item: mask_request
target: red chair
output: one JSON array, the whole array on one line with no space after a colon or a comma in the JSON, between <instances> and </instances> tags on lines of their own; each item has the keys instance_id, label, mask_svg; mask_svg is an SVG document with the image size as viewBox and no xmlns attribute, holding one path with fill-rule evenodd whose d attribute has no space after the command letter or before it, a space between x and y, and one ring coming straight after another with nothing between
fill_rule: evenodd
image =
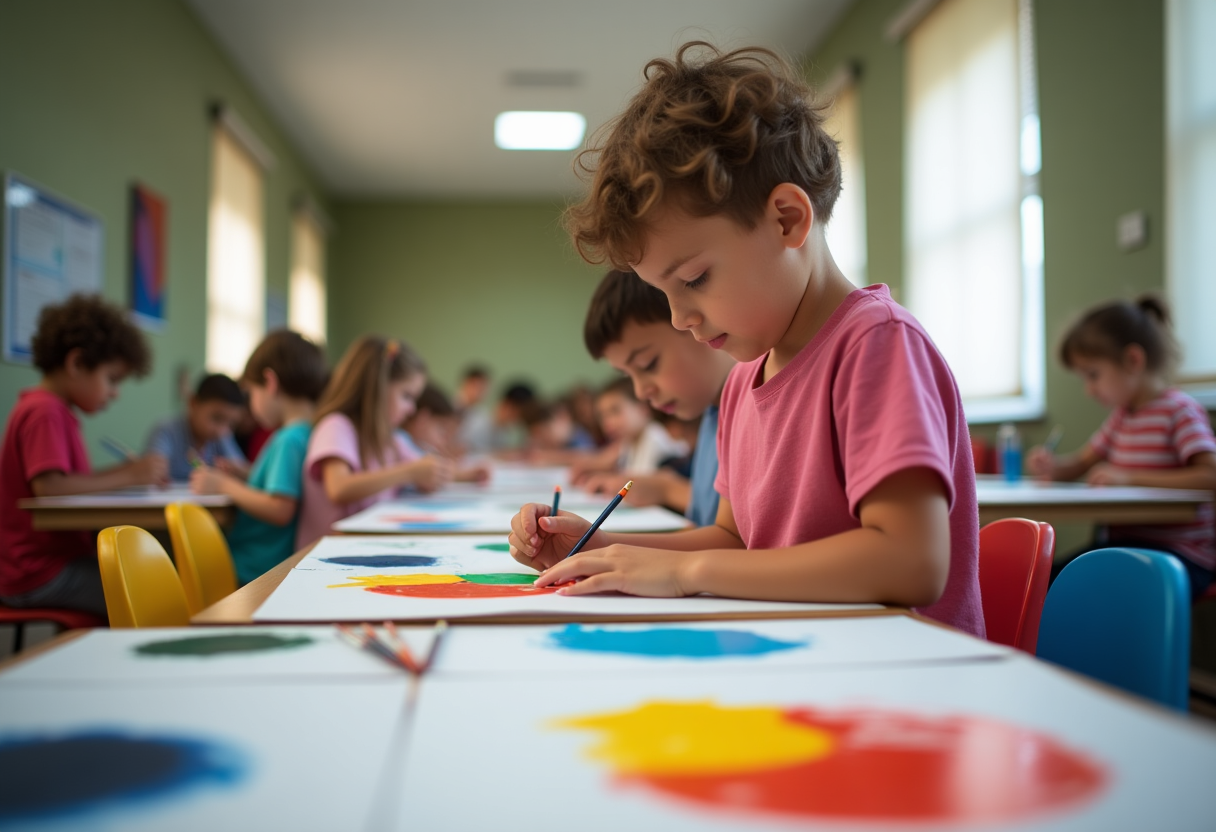
<instances>
[{"instance_id":1,"label":"red chair","mask_svg":"<svg viewBox=\"0 0 1216 832\"><path fill-rule=\"evenodd\" d=\"M1009 518L995 521L981 529L979 539L979 579L984 617L988 640L1020 649L1032 655L1036 652L1040 620L1049 583L1055 544L1053 527L1048 524L1020 518Z\"/></svg>"},{"instance_id":2,"label":"red chair","mask_svg":"<svg viewBox=\"0 0 1216 832\"><path fill-rule=\"evenodd\" d=\"M86 612L66 609L48 608L13 608L0 604L0 625L15 625L14 653L22 651L24 640L24 627L28 624L39 622L50 622L55 624L62 630L102 627L107 625L105 619Z\"/></svg>"}]
</instances>

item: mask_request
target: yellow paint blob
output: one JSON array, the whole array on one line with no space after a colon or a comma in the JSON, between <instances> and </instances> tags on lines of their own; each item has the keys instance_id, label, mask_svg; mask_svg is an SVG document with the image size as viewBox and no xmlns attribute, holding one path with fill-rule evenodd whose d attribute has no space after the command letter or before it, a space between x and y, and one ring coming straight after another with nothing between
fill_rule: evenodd
<instances>
[{"instance_id":1,"label":"yellow paint blob","mask_svg":"<svg viewBox=\"0 0 1216 832\"><path fill-rule=\"evenodd\" d=\"M603 731L606 735L586 753L590 758L607 763L619 774L661 775L746 773L815 761L832 753L833 740L827 732L787 721L779 709L770 707L723 707L711 702L647 702L629 711L563 719L551 723L552 727Z\"/></svg>"},{"instance_id":2,"label":"yellow paint blob","mask_svg":"<svg viewBox=\"0 0 1216 832\"><path fill-rule=\"evenodd\" d=\"M412 574L352 576L350 583L329 585L330 588L353 587L424 585L460 583L464 580L456 575L412 573Z\"/></svg>"}]
</instances>

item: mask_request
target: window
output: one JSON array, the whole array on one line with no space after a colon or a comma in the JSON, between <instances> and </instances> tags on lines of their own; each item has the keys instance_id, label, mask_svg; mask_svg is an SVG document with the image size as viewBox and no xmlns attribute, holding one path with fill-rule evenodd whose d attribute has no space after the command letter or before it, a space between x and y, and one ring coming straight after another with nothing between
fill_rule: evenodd
<instances>
[{"instance_id":1,"label":"window","mask_svg":"<svg viewBox=\"0 0 1216 832\"><path fill-rule=\"evenodd\" d=\"M1030 0L942 0L912 29L906 41L905 294L907 304L938 344L954 372L971 422L1041 416L1044 400L1042 271L1043 255L1042 205L1038 187L1040 159Z\"/></svg>"},{"instance_id":2,"label":"window","mask_svg":"<svg viewBox=\"0 0 1216 832\"><path fill-rule=\"evenodd\" d=\"M312 211L302 207L297 210L293 219L292 266L289 289L288 319L289 327L318 344L325 344L327 332L326 280L325 271L325 233L322 224Z\"/></svg>"},{"instance_id":3,"label":"window","mask_svg":"<svg viewBox=\"0 0 1216 832\"><path fill-rule=\"evenodd\" d=\"M830 251L845 277L856 285L863 286L867 284L866 220L865 211L865 184L857 88L851 77L847 75L835 96L825 129L838 142L842 171L842 191L825 232Z\"/></svg>"},{"instance_id":4,"label":"window","mask_svg":"<svg viewBox=\"0 0 1216 832\"><path fill-rule=\"evenodd\" d=\"M265 309L265 292L262 170L255 158L223 124L217 124L214 133L208 251L206 365L208 369L239 377L247 359L264 335Z\"/></svg>"},{"instance_id":5,"label":"window","mask_svg":"<svg viewBox=\"0 0 1216 832\"><path fill-rule=\"evenodd\" d=\"M1167 287L1184 356L1180 372L1183 381L1216 382L1216 232L1216 102L1216 5L1209 0L1167 0Z\"/></svg>"}]
</instances>

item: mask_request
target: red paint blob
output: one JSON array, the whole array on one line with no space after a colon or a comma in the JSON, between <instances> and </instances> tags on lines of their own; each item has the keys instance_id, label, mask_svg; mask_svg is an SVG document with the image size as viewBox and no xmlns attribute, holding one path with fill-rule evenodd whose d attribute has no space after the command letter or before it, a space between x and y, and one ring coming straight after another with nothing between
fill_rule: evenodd
<instances>
[{"instance_id":1,"label":"red paint blob","mask_svg":"<svg viewBox=\"0 0 1216 832\"><path fill-rule=\"evenodd\" d=\"M481 584L463 581L456 583L442 583L418 585L384 585L368 587L366 591L389 595L424 598L484 598L515 597L523 595L548 594L555 591L554 587L539 588L526 584Z\"/></svg>"},{"instance_id":2,"label":"red paint blob","mask_svg":"<svg viewBox=\"0 0 1216 832\"><path fill-rule=\"evenodd\" d=\"M928 822L1001 822L1063 809L1091 800L1107 785L1108 775L1100 765L1047 736L1013 725L981 717L955 716L938 718L868 711L822 712L811 709L787 710L787 719L831 733L835 744L831 753L816 761L758 772L716 775L627 775L619 781L707 807L775 815L853 820Z\"/></svg>"}]
</instances>

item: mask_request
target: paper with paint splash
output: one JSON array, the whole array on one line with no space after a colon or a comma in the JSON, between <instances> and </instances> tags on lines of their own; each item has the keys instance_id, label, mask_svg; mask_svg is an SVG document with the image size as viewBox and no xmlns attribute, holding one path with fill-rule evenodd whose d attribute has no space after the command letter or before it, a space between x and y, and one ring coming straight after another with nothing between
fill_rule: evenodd
<instances>
[{"instance_id":1,"label":"paper with paint splash","mask_svg":"<svg viewBox=\"0 0 1216 832\"><path fill-rule=\"evenodd\" d=\"M523 673L600 674L646 673L731 667L743 672L804 667L828 669L856 666L995 659L1010 655L1009 649L901 616L667 623L572 623L563 625L457 628L449 632L435 668L441 674L516 675Z\"/></svg>"},{"instance_id":2,"label":"paper with paint splash","mask_svg":"<svg viewBox=\"0 0 1216 832\"><path fill-rule=\"evenodd\" d=\"M440 494L381 502L334 524L334 530L349 534L395 533L509 533L511 521L524 503L539 501L549 503L552 497L552 487L546 495L492 496L472 497ZM602 527L608 532L650 532L682 529L690 525L686 518L661 507L632 507L625 502L614 511ZM602 511L609 498L570 489L563 491L561 509L593 519Z\"/></svg>"},{"instance_id":3,"label":"paper with paint splash","mask_svg":"<svg viewBox=\"0 0 1216 832\"><path fill-rule=\"evenodd\" d=\"M833 612L843 609L878 609L878 605L787 604L709 597L658 599L609 594L590 597L564 597L532 585L538 573L511 559L505 538L499 535L371 536L346 535L323 538L286 577L254 615L256 621L354 621L454 619L490 616L536 615L584 617L590 615L705 615L816 611Z\"/></svg>"},{"instance_id":4,"label":"paper with paint splash","mask_svg":"<svg viewBox=\"0 0 1216 832\"><path fill-rule=\"evenodd\" d=\"M840 668L786 668L778 672L653 667L650 673L471 677L437 674L424 682L400 795L400 830L504 828L493 819L525 819L530 832L661 829L665 832L810 828L835 830L1020 829L1209 829L1209 775L1216 763L1216 738L1170 716L1102 693L1026 657L1003 660ZM560 805L537 811L536 794L503 772L546 772L560 784ZM490 738L469 755L444 754L456 736ZM478 800L454 800L453 782Z\"/></svg>"},{"instance_id":5,"label":"paper with paint splash","mask_svg":"<svg viewBox=\"0 0 1216 832\"><path fill-rule=\"evenodd\" d=\"M0 829L79 829L133 832L212 832L225 829L339 830L377 828L371 817L380 777L397 733L409 684L403 673L387 678L356 676L291 680L210 679L206 684L96 684L0 683L0 771L4 771L4 787L0 789Z\"/></svg>"},{"instance_id":6,"label":"paper with paint splash","mask_svg":"<svg viewBox=\"0 0 1216 832\"><path fill-rule=\"evenodd\" d=\"M15 666L3 679L20 683L181 681L188 684L203 680L227 679L234 680L331 678L394 678L399 671L370 655L357 651L340 641L333 626L294 626L278 627L114 629L98 629ZM431 634L428 628L405 628L404 636L421 650L429 646Z\"/></svg>"}]
</instances>

